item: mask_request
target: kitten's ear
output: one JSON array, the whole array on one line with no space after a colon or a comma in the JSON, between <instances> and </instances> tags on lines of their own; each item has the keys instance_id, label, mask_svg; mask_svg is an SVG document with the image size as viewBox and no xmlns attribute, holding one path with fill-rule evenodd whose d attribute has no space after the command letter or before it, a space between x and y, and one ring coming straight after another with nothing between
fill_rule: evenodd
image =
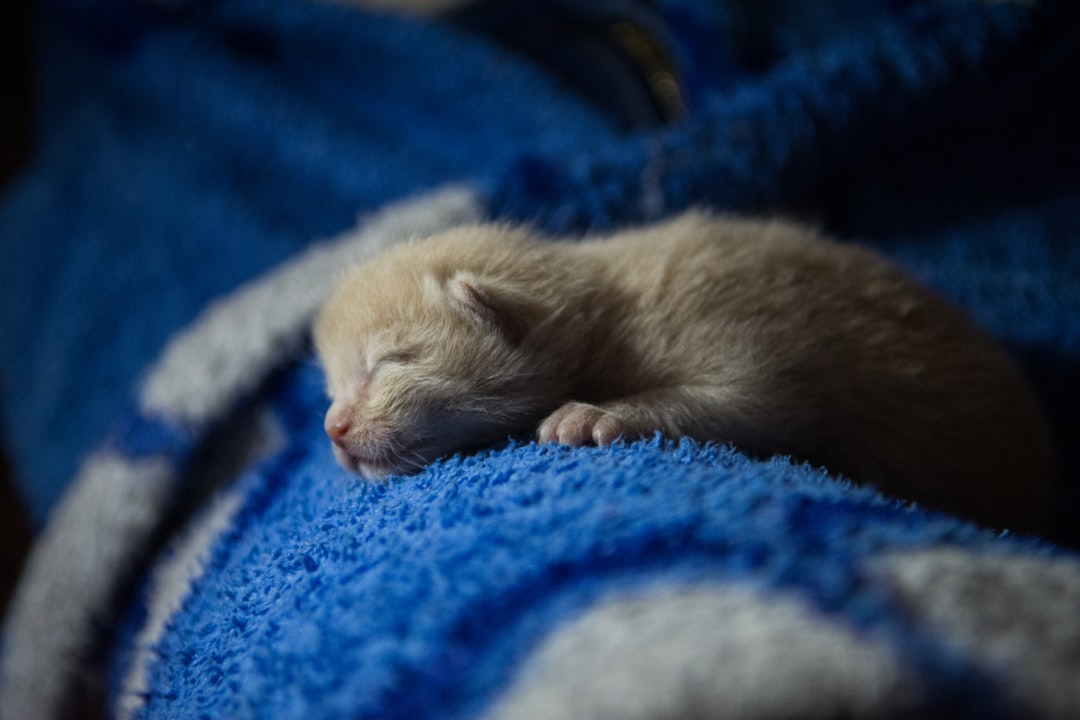
<instances>
[{"instance_id":1,"label":"kitten's ear","mask_svg":"<svg viewBox=\"0 0 1080 720\"><path fill-rule=\"evenodd\" d=\"M509 344L516 346L521 343L528 331L528 326L523 306L508 293L478 279L470 274L458 273L447 282L449 294L469 314L501 335Z\"/></svg>"}]
</instances>

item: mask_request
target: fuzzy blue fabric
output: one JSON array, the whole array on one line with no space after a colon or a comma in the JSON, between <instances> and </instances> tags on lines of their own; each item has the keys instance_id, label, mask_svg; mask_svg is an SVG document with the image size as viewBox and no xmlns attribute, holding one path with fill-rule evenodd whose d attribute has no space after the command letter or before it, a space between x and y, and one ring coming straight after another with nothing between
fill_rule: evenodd
<instances>
[{"instance_id":1,"label":"fuzzy blue fabric","mask_svg":"<svg viewBox=\"0 0 1080 720\"><path fill-rule=\"evenodd\" d=\"M86 453L129 402L134 382L170 336L210 301L305 246L353 225L357 215L397 198L447 182L481 176L517 157L522 147L558 153L581 149L610 133L610 122L527 63L450 28L365 15L325 3L247 2L164 4L56 0L38 6L40 122L36 159L0 206L0 337L0 408L5 439L32 516L39 525Z\"/></svg>"},{"instance_id":2,"label":"fuzzy blue fabric","mask_svg":"<svg viewBox=\"0 0 1080 720\"><path fill-rule=\"evenodd\" d=\"M294 3L186 2L155 9L136 3L53 0L38 7L38 151L30 169L0 205L0 305L2 425L31 514L40 524L82 457L124 405L133 381L168 337L206 302L321 236L346 228L358 212L448 180L474 179L485 184L495 216L535 220L552 230L596 228L656 217L696 202L738 210L794 208L864 241L944 223L1054 192L1067 197L1078 158L1072 131L1076 100L1064 89L1075 70L1064 29L1074 20L1067 3L1042 3L1036 10L973 8L971 3L836 3L810 14L784 2L765 12L693 1L663 4L684 74L691 119L665 133L616 133L609 119L522 59L486 40L448 27L365 15L337 7Z\"/></svg>"},{"instance_id":3,"label":"fuzzy blue fabric","mask_svg":"<svg viewBox=\"0 0 1080 720\"><path fill-rule=\"evenodd\" d=\"M35 520L43 521L83 454L115 427L110 448L133 459L167 450L181 468L207 441L155 419L124 413L135 380L164 342L212 298L352 222L357 213L453 179L479 187L491 217L529 221L554 232L609 228L659 218L698 203L722 210L782 211L880 249L963 306L1016 356L1046 409L1059 443L1065 489L1059 539L1076 542L1080 484L1080 169L1079 6L1074 2L988 3L964 0L746 4L669 0L656 3L682 74L688 116L661 130L631 131L527 57L513 54L475 28L389 18L300 0L192 0L156 5L98 0L50 0L40 8L41 141L37 159L0 206L0 363L4 433ZM656 440L604 449L541 448L523 438L479 454L440 461L419 475L376 487L348 477L334 464L319 422L324 403L318 368L286 356L260 394L286 430L286 447L236 481L242 506L155 645L140 717L481 717L503 693L537 643L603 596L677 584L753 582L765 591L795 591L820 613L887 640L927 691L925 710L955 717L1025 716L977 660L934 636L866 575L866 562L888 551L941 546L1041 556L1064 553L901 504L786 459L749 460L735 449ZM128 628L109 648L118 689L131 670L130 646L150 599L120 598Z\"/></svg>"},{"instance_id":4,"label":"fuzzy blue fabric","mask_svg":"<svg viewBox=\"0 0 1080 720\"><path fill-rule=\"evenodd\" d=\"M530 443L437 462L419 475L386 485L365 483L338 468L324 439L320 418L322 378L317 366L298 369L274 399L280 419L289 426L290 447L241 481L246 506L217 545L202 580L155 651L168 661L153 662L147 704L139 717L410 718L478 718L514 678L527 651L559 625L604 596L680 584L748 581L770 590L798 590L823 611L889 636L924 677L943 684L942 696L959 705L957 717L982 717L1004 699L980 684L978 671L916 631L864 576L863 562L879 553L940 543L1001 551L1000 538L952 518L921 512L783 458L756 462L728 448L656 440L603 448L564 448ZM1046 553L1030 542L1013 542L1006 548Z\"/></svg>"}]
</instances>

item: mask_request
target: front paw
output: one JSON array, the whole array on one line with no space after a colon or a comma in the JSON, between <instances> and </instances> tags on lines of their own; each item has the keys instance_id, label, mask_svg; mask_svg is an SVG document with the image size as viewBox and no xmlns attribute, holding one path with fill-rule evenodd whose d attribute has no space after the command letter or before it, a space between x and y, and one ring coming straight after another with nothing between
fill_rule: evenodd
<instances>
[{"instance_id":1,"label":"front paw","mask_svg":"<svg viewBox=\"0 0 1080 720\"><path fill-rule=\"evenodd\" d=\"M605 410L590 404L570 401L558 409L542 422L538 430L538 440L543 443L555 442L565 445L575 446L590 445L607 445L629 434L626 424L619 418Z\"/></svg>"}]
</instances>

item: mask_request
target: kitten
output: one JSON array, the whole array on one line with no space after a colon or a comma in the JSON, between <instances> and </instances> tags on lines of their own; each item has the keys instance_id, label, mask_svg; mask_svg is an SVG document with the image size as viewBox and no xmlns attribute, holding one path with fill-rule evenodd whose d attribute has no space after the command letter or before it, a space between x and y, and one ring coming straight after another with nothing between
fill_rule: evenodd
<instances>
[{"instance_id":1,"label":"kitten","mask_svg":"<svg viewBox=\"0 0 1080 720\"><path fill-rule=\"evenodd\" d=\"M695 210L659 225L575 243L538 239L526 229L494 225L460 228L398 247L345 273L316 320L314 336L333 400L324 422L339 464L370 479L415 471L439 456L535 431L540 442L601 445L655 434L729 443L754 455L789 454L900 496L997 526L1037 528L1048 514L1055 470L1047 430L1017 369L962 313L878 256L786 222L713 217Z\"/></svg>"}]
</instances>

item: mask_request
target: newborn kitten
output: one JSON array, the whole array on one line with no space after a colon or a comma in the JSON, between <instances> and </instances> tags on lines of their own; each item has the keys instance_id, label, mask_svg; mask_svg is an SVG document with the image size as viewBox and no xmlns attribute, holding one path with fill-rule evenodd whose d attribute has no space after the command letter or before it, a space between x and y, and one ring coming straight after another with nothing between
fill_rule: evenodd
<instances>
[{"instance_id":1,"label":"newborn kitten","mask_svg":"<svg viewBox=\"0 0 1080 720\"><path fill-rule=\"evenodd\" d=\"M339 464L368 478L411 472L440 456L535 431L540 442L601 445L655 434L729 443L754 455L790 454L894 494L998 526L1037 528L1048 513L1054 471L1048 432L1017 370L1005 356L957 310L884 260L862 249L829 241L808 230L785 222L718 218L692 211L660 225L576 243L539 240L527 229L493 225L460 228L396 248L347 272L319 315L313 334L333 399L324 422Z\"/></svg>"}]
</instances>

